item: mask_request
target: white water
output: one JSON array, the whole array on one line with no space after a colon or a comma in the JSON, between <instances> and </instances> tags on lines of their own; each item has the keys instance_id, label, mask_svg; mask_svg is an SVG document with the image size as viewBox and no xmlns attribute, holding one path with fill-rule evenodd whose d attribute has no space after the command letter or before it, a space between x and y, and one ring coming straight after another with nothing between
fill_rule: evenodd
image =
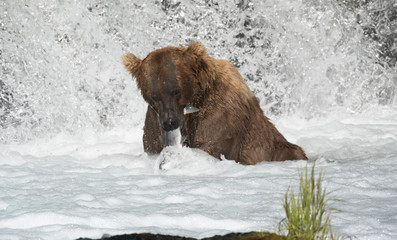
<instances>
[{"instance_id":1,"label":"white water","mask_svg":"<svg viewBox=\"0 0 397 240\"><path fill-rule=\"evenodd\" d=\"M318 169L325 172L325 187L332 192L331 196L343 200L333 205L342 211L332 215L333 228L356 239L395 239L397 235L397 108L396 103L397 75L395 66L389 66L378 54L377 43L366 37L361 26L370 25L370 13L395 7L392 1L377 1L351 12L335 1L209 1L205 4L200 1L159 1L127 3L115 1L5 1L0 3L1 79L0 144L0 239L74 239L80 237L100 238L104 234L148 232L189 236L199 238L235 231L267 230L276 231L278 222L284 217L281 200L289 185L296 189L298 182L298 170L307 164L303 161L290 161L278 163L262 163L255 166L241 166L232 161L217 161L201 151L185 148L169 148L159 156L146 156L142 146L142 129L146 107L134 83L121 65L120 56L129 50L141 58L154 49L169 45L186 46L190 40L203 41L212 56L229 59L236 65L258 97L265 112L288 139L302 146L310 157L309 166L315 161ZM395 24L378 21L379 35L395 30ZM159 170L160 158L168 160L163 170ZM361 18L361 25L357 23L357 11Z\"/></svg>"}]
</instances>

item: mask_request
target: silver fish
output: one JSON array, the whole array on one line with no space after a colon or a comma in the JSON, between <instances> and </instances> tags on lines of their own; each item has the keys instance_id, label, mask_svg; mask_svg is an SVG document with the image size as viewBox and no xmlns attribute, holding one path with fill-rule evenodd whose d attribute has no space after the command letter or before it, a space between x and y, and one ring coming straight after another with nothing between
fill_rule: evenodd
<instances>
[{"instance_id":1,"label":"silver fish","mask_svg":"<svg viewBox=\"0 0 397 240\"><path fill-rule=\"evenodd\" d=\"M165 132L165 133L161 138L162 142L164 147L169 146L173 146L182 147L182 138L180 128L178 128L176 129L171 131Z\"/></svg>"},{"instance_id":2,"label":"silver fish","mask_svg":"<svg viewBox=\"0 0 397 240\"><path fill-rule=\"evenodd\" d=\"M186 136L182 137L181 133L180 128L178 128L176 129L171 131L165 132L165 134L160 137L164 147L171 146L183 147L182 146L183 142L185 142L186 138ZM184 115L194 113L199 111L199 109L190 105L186 105L186 106L184 109Z\"/></svg>"}]
</instances>

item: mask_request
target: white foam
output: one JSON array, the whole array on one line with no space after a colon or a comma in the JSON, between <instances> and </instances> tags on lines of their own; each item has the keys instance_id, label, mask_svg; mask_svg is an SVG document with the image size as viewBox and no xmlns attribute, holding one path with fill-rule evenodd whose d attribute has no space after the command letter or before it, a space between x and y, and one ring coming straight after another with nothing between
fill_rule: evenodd
<instances>
[{"instance_id":1,"label":"white foam","mask_svg":"<svg viewBox=\"0 0 397 240\"><path fill-rule=\"evenodd\" d=\"M52 147L36 156L23 155L31 149L29 145L3 147L3 159L0 172L2 195L0 201L0 209L2 213L0 237L21 238L27 235L53 239L85 237L100 237L103 233L155 232L202 237L234 231L263 230L273 230L283 215L281 199L289 185L296 190L298 182L298 170L306 165L306 161L266 162L253 166L244 166L228 160L220 161L197 149L168 147L158 156L149 156L143 153L142 143L138 141L131 147L139 151L132 154L128 148L129 142L108 143L105 149L100 136L97 144L93 141L89 143L90 149L100 149L100 153L89 150L78 158L74 148L63 149L61 155L55 155ZM325 171L325 186L337 198L344 200L334 205L343 212L334 214L332 223L336 229L349 235L364 238L378 234L384 239L392 239L392 235L396 233L392 223L397 210L394 206L397 179L394 173L396 158L397 141L393 130L397 124L390 121L385 125L335 121L314 124L310 121L295 128L282 126L283 120L275 123L299 142L316 162L317 169ZM158 158L167 159L167 163L160 170ZM64 137L63 146L77 141ZM16 156L18 164L9 164ZM87 143L78 143L83 150ZM368 229L363 232L356 229ZM73 232L68 231L73 226Z\"/></svg>"}]
</instances>

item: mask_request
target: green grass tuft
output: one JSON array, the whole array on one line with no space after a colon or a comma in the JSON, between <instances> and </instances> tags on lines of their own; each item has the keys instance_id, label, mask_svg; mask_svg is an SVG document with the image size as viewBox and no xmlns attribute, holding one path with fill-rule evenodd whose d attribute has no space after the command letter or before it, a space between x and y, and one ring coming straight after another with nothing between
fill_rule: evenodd
<instances>
[{"instance_id":1,"label":"green grass tuft","mask_svg":"<svg viewBox=\"0 0 397 240\"><path fill-rule=\"evenodd\" d=\"M328 194L322 186L323 175L321 172L317 180L315 180L315 166L312 166L310 177L308 174L308 168L306 167L303 172L300 172L300 183L298 195L296 197L292 189L288 188L283 200L283 205L286 216L280 223L279 227L280 231L285 231L288 233L287 238L292 239L313 240L311 239L339 239L340 237L335 234L332 229L330 223L330 215L335 209L329 207L329 202L333 200L328 198Z\"/></svg>"}]
</instances>

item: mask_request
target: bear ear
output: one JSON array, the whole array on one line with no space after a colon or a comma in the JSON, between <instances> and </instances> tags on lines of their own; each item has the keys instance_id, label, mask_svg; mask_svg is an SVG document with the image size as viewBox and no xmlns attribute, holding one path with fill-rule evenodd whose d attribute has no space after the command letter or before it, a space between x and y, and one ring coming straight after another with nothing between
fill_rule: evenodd
<instances>
[{"instance_id":1,"label":"bear ear","mask_svg":"<svg viewBox=\"0 0 397 240\"><path fill-rule=\"evenodd\" d=\"M122 56L122 63L123 63L126 70L131 73L132 76L136 78L139 71L142 60L138 58L133 54L131 53L125 54L127 55Z\"/></svg>"},{"instance_id":2,"label":"bear ear","mask_svg":"<svg viewBox=\"0 0 397 240\"><path fill-rule=\"evenodd\" d=\"M186 51L197 58L198 59L199 59L205 55L206 55L206 49L204 45L203 45L199 42L190 42L190 43Z\"/></svg>"}]
</instances>

